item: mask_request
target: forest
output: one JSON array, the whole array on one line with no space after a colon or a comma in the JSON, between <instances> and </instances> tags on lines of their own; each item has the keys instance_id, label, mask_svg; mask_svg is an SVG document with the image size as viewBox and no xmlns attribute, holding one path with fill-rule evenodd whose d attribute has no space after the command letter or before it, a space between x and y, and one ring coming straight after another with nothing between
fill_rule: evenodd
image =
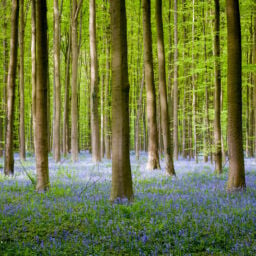
<instances>
[{"instance_id":1,"label":"forest","mask_svg":"<svg viewBox=\"0 0 256 256\"><path fill-rule=\"evenodd\" d=\"M186 255L256 255L256 0L248 0L63 0L0 0L0 230L0 255Z\"/></svg>"}]
</instances>

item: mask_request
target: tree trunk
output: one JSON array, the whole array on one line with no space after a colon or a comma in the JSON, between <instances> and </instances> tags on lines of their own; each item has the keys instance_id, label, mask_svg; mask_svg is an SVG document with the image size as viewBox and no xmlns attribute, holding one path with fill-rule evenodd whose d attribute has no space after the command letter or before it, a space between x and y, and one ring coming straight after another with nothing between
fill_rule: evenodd
<instances>
[{"instance_id":1,"label":"tree trunk","mask_svg":"<svg viewBox=\"0 0 256 256\"><path fill-rule=\"evenodd\" d=\"M34 146L33 148L35 149L36 140L35 139L35 135L36 115L36 10L35 1L37 0L32 0L31 5L31 25L32 29L31 48L31 53L32 79L32 110L33 130L33 138Z\"/></svg>"},{"instance_id":2,"label":"tree trunk","mask_svg":"<svg viewBox=\"0 0 256 256\"><path fill-rule=\"evenodd\" d=\"M53 158L57 164L60 160L61 156L60 155L60 130L61 108L61 93L60 72L60 18L59 5L58 0L54 0L54 83L55 89L54 93L55 107L54 115L53 128L53 136L54 140L53 151Z\"/></svg>"},{"instance_id":3,"label":"tree trunk","mask_svg":"<svg viewBox=\"0 0 256 256\"><path fill-rule=\"evenodd\" d=\"M214 127L215 149L215 170L218 175L222 172L222 154L221 133L221 118L220 120L221 114L221 76L220 55L220 11L219 0L215 0L215 15L214 40L214 44L215 66L215 81L214 102L215 115L214 120Z\"/></svg>"},{"instance_id":4,"label":"tree trunk","mask_svg":"<svg viewBox=\"0 0 256 256\"><path fill-rule=\"evenodd\" d=\"M129 87L128 74L127 51L127 24L126 17L125 0L113 0L110 2L111 14L112 42L112 81L113 85L112 90L112 184L110 201L113 201L119 198L126 198L129 200L133 199L132 179L129 152Z\"/></svg>"},{"instance_id":5,"label":"tree trunk","mask_svg":"<svg viewBox=\"0 0 256 256\"><path fill-rule=\"evenodd\" d=\"M167 174L171 175L175 175L175 173L172 156L172 151L171 144L172 146L170 135L169 119L168 110L167 96L166 85L166 81L165 60L164 37L163 32L162 9L162 0L156 0L156 15L157 31L158 51L159 73L159 88L160 102L161 118L161 122L163 139L165 159L166 169Z\"/></svg>"},{"instance_id":6,"label":"tree trunk","mask_svg":"<svg viewBox=\"0 0 256 256\"><path fill-rule=\"evenodd\" d=\"M139 144L140 126L140 121L142 109L143 91L144 87L145 73L144 68L143 66L143 71L141 84L139 98L137 104L137 109L136 126L136 139L135 146L136 160L139 160L139 154L140 148Z\"/></svg>"},{"instance_id":7,"label":"tree trunk","mask_svg":"<svg viewBox=\"0 0 256 256\"><path fill-rule=\"evenodd\" d=\"M192 73L193 71L192 78L192 85L193 95L192 99L193 119L193 126L194 144L194 155L196 163L198 163L197 137L197 128L196 121L197 117L196 104L196 86L195 75L194 58L195 60L194 53L194 46L195 28L195 0L193 0L193 4L192 29Z\"/></svg>"},{"instance_id":8,"label":"tree trunk","mask_svg":"<svg viewBox=\"0 0 256 256\"><path fill-rule=\"evenodd\" d=\"M6 0L2 0L2 4L4 11L4 15L3 20L4 18L3 27L3 34L5 35L3 39L3 59L4 57L3 64L3 88L1 88L1 102L0 131L0 157L2 157L4 152L5 142L4 144L5 139L6 123L6 92L8 77L8 47L7 32L7 28L6 9Z\"/></svg>"},{"instance_id":9,"label":"tree trunk","mask_svg":"<svg viewBox=\"0 0 256 256\"><path fill-rule=\"evenodd\" d=\"M204 161L205 163L208 162L208 157L210 149L210 145L211 145L210 141L209 122L209 104L208 85L208 76L209 76L207 68L207 55L206 36L206 32L207 16L205 16L204 3L203 4L202 14L203 18L203 28L204 48L204 52L205 72L204 78L205 82L205 110L204 123L205 127L204 138ZM206 18L206 23L205 21Z\"/></svg>"},{"instance_id":10,"label":"tree trunk","mask_svg":"<svg viewBox=\"0 0 256 256\"><path fill-rule=\"evenodd\" d=\"M91 91L90 93L91 97L90 101L91 113L90 111L91 119L91 136L92 154L92 158L93 162L97 163L97 162L101 161L100 152L100 136L99 131L100 125L99 125L98 102L98 79L98 62L97 58L96 35L96 17L95 4L95 0L90 0L90 20L89 24L90 42L90 46L91 68Z\"/></svg>"},{"instance_id":11,"label":"tree trunk","mask_svg":"<svg viewBox=\"0 0 256 256\"><path fill-rule=\"evenodd\" d=\"M74 162L78 160L78 92L77 85L78 63L78 42L77 29L78 25L77 18L77 0L73 0L72 13L72 44L71 42L72 48L72 78L71 82L72 84L71 111L71 157L73 162Z\"/></svg>"},{"instance_id":12,"label":"tree trunk","mask_svg":"<svg viewBox=\"0 0 256 256\"><path fill-rule=\"evenodd\" d=\"M44 191L48 189L50 184L49 183L48 156L48 140L47 117L48 111L45 111L45 106L47 106L47 100L48 78L48 60L47 17L47 7L46 0L37 0L36 3L36 72L37 76L36 81L36 131L35 137L36 139L36 149L35 147L36 157L37 185L36 186L37 191Z\"/></svg>"},{"instance_id":13,"label":"tree trunk","mask_svg":"<svg viewBox=\"0 0 256 256\"><path fill-rule=\"evenodd\" d=\"M241 30L240 25L239 0L226 0L227 20L227 25L228 47L228 67L227 82L228 86L227 90L228 96L228 140L229 162L229 174L227 188L229 190L242 189L246 187L245 178L244 162L243 149L242 126L242 91L241 84L242 86L241 75Z\"/></svg>"},{"instance_id":14,"label":"tree trunk","mask_svg":"<svg viewBox=\"0 0 256 256\"><path fill-rule=\"evenodd\" d=\"M104 134L105 130L104 123L104 98L104 72L102 72L101 79L101 92L100 109L101 107L100 114L101 119L100 122L101 127L100 130L100 159L104 158L104 154L105 150L104 145Z\"/></svg>"},{"instance_id":15,"label":"tree trunk","mask_svg":"<svg viewBox=\"0 0 256 256\"><path fill-rule=\"evenodd\" d=\"M65 65L66 63L65 70L65 87L64 104L63 123L63 153L64 157L66 157L68 152L69 152L69 146L70 134L69 129L70 131L69 122L69 118L70 100L69 96L70 86L70 65L71 37L71 26L70 28L68 38L67 48L65 56Z\"/></svg>"},{"instance_id":16,"label":"tree trunk","mask_svg":"<svg viewBox=\"0 0 256 256\"><path fill-rule=\"evenodd\" d=\"M254 89L253 87L254 91L254 139L256 136L256 76L255 71L253 77ZM254 17L254 26L253 43L253 64L256 65L256 17ZM254 150L256 151L256 140L255 139ZM254 151L255 157L256 159L256 152L255 152Z\"/></svg>"},{"instance_id":17,"label":"tree trunk","mask_svg":"<svg viewBox=\"0 0 256 256\"><path fill-rule=\"evenodd\" d=\"M175 47L174 54L174 72L173 91L173 132L174 152L174 160L178 160L179 145L178 136L178 63L177 65L178 59L178 23L177 18L178 20L177 7L177 0L174 0L174 49Z\"/></svg>"},{"instance_id":18,"label":"tree trunk","mask_svg":"<svg viewBox=\"0 0 256 256\"><path fill-rule=\"evenodd\" d=\"M187 78L186 80L187 74L187 66L185 61L186 53L187 36L186 19L186 15L185 13L187 9L186 6L186 1L184 0L182 0L183 10L183 22L184 26L183 31L184 29L183 40L184 40L183 45L183 53L184 77L183 97L183 110L182 129L182 156L185 160L187 157L187 132L188 128L187 126L188 122L187 117L187 93Z\"/></svg>"},{"instance_id":19,"label":"tree trunk","mask_svg":"<svg viewBox=\"0 0 256 256\"><path fill-rule=\"evenodd\" d=\"M19 137L20 141L19 146L20 154L20 158L23 162L25 159L25 126L24 121L25 123L24 116L24 0L20 0L20 23L19 38L20 58L20 82L19 80L20 89L19 87L20 99L19 110L20 114L19 121L20 119L19 126Z\"/></svg>"},{"instance_id":20,"label":"tree trunk","mask_svg":"<svg viewBox=\"0 0 256 256\"><path fill-rule=\"evenodd\" d=\"M149 170L160 169L159 157L158 152L158 138L156 118L156 100L154 80L153 64L152 47L152 41L150 9L150 0L143 0L143 30L144 52L145 78L147 95L147 108L148 130L149 130L148 134L149 138L148 149L148 158L147 169Z\"/></svg>"},{"instance_id":21,"label":"tree trunk","mask_svg":"<svg viewBox=\"0 0 256 256\"><path fill-rule=\"evenodd\" d=\"M110 71L110 62L109 58L110 52L110 42L108 35L106 35L107 39L106 48L106 67L105 86L105 98L104 103L105 101L104 112L104 120L105 134L104 132L105 138L104 137L105 147L105 151L106 157L107 159L111 159L111 153L110 144L111 146L110 139L110 114L109 97L109 93L110 75L109 77Z\"/></svg>"},{"instance_id":22,"label":"tree trunk","mask_svg":"<svg viewBox=\"0 0 256 256\"><path fill-rule=\"evenodd\" d=\"M19 8L19 0L12 0L12 5L11 28L10 52L9 70L8 68L7 96L7 122L6 137L5 152L5 156L4 171L5 175L14 175L14 167L13 144L13 134L14 112L15 88L16 71L17 63L18 36L18 30Z\"/></svg>"}]
</instances>

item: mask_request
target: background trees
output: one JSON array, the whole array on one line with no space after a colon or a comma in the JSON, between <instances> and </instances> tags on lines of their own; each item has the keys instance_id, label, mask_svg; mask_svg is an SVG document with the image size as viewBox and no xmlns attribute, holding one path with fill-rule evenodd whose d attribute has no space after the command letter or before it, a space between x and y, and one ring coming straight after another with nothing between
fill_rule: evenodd
<instances>
[{"instance_id":1,"label":"background trees","mask_svg":"<svg viewBox=\"0 0 256 256\"><path fill-rule=\"evenodd\" d=\"M166 159L167 145L176 149L176 156L201 161L202 157L216 162L216 172L220 172L225 163L228 150L228 95L226 74L228 69L227 54L228 39L225 1L175 1L163 1L161 10L159 1L150 1L156 8L157 19L154 18L154 12L149 12L149 0L126 1L128 45L127 46L128 78L130 87L129 102L129 140L130 150L148 150L150 169L159 168L159 157L164 151ZM47 75L48 97L44 110L48 112L47 124L49 149L58 162L62 153L66 158L71 150L72 161L78 160L78 152L86 150L93 151L94 138L98 140L97 152L105 153L105 157L111 158L112 133L110 127L113 117L111 113L112 85L110 26L109 1L94 0L97 13L94 17L90 31L89 20L90 14L88 1L48 1L48 17L49 71ZM25 158L25 153L33 152L35 147L36 123L36 115L35 22L34 1L24 0L24 38L24 54L22 44L22 15L20 15L20 45L16 63L18 68L17 77L12 80L21 86L11 90L17 98L13 105L13 150L21 152L21 158ZM248 156L255 154L255 112L255 0L240 1L241 27L242 70L241 77L242 87L241 91L242 119L243 145ZM14 5L9 1L2 1L0 12L2 18L0 36L1 43L0 50L2 67L0 85L1 110L0 127L0 145L6 146L6 165L11 162L11 153L7 153L9 149L9 114L7 99L11 87L7 85L7 68L12 51L11 40L12 36L11 9ZM98 114L98 128L94 128L91 111ZM164 111L167 102L168 108L169 122ZM94 29L97 34L97 43L90 44L90 40L95 42ZM169 59L165 64L160 60L164 57ZM163 34L159 25L163 19ZM168 76L168 85L162 85ZM165 88L167 96L162 97ZM24 101L23 98L23 78L24 80ZM90 76L96 70L95 76ZM168 136L171 140L166 143ZM22 62L24 58L24 72ZM63 90L59 89L63 83ZM100 101L97 95L99 91Z\"/></svg>"}]
</instances>

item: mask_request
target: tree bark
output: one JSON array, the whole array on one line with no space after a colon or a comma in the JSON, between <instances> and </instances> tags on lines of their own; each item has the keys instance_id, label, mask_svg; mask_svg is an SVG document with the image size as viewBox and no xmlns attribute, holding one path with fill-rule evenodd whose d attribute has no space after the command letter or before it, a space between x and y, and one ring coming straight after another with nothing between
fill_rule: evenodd
<instances>
[{"instance_id":1,"label":"tree bark","mask_svg":"<svg viewBox=\"0 0 256 256\"><path fill-rule=\"evenodd\" d=\"M35 147L36 142L35 137L36 130L35 132L36 118L36 10L35 1L37 0L32 0L31 3L31 25L32 29L31 34L32 34L31 39L31 61L32 71L31 69L32 75L32 110L33 130L33 134L34 150L36 146Z\"/></svg>"},{"instance_id":2,"label":"tree bark","mask_svg":"<svg viewBox=\"0 0 256 256\"><path fill-rule=\"evenodd\" d=\"M72 48L72 70L71 74L72 74L71 84L72 88L71 105L71 157L73 162L76 162L78 159L78 93L77 84L78 62L78 41L77 30L78 26L77 17L77 0L73 0L72 13L72 44L71 42Z\"/></svg>"},{"instance_id":3,"label":"tree bark","mask_svg":"<svg viewBox=\"0 0 256 256\"><path fill-rule=\"evenodd\" d=\"M194 144L194 155L196 163L198 163L198 159L197 138L197 123L196 125L197 120L196 101L196 88L195 73L194 60L195 62L194 50L194 46L195 28L195 0L193 0L193 4L192 27L192 73L193 71L192 78L192 88L193 92L192 103L193 121L192 119L193 126Z\"/></svg>"},{"instance_id":4,"label":"tree bark","mask_svg":"<svg viewBox=\"0 0 256 256\"><path fill-rule=\"evenodd\" d=\"M48 189L50 184L49 183L48 156L48 138L47 119L48 111L45 111L45 106L47 106L48 72L48 51L47 18L47 7L46 0L36 0L36 72L37 76L36 81L36 131L35 137L36 139L36 149L35 147L36 157L37 185L36 186L37 191L44 191Z\"/></svg>"},{"instance_id":5,"label":"tree bark","mask_svg":"<svg viewBox=\"0 0 256 256\"><path fill-rule=\"evenodd\" d=\"M112 184L110 201L113 201L119 198L126 198L131 201L133 198L132 177L131 172L129 152L129 87L128 74L127 51L127 24L126 17L125 0L113 0L110 2L111 14L112 42L112 118Z\"/></svg>"},{"instance_id":6,"label":"tree bark","mask_svg":"<svg viewBox=\"0 0 256 256\"><path fill-rule=\"evenodd\" d=\"M98 103L98 93L99 89L98 66L97 52L96 37L96 17L95 4L95 0L90 0L90 20L89 24L90 42L90 47L91 69L91 89L90 96L91 94L90 105L91 109L90 113L91 119L91 134L92 154L92 158L93 162L97 163L97 162L101 161L100 150L100 137L99 130L100 126L99 122Z\"/></svg>"},{"instance_id":7,"label":"tree bark","mask_svg":"<svg viewBox=\"0 0 256 256\"><path fill-rule=\"evenodd\" d=\"M136 160L139 160L139 154L140 148L139 144L140 126L140 121L142 109L143 93L145 77L145 73L144 68L143 66L143 71L141 84L139 98L137 104L137 109L136 126L136 137L135 148Z\"/></svg>"},{"instance_id":8,"label":"tree bark","mask_svg":"<svg viewBox=\"0 0 256 256\"><path fill-rule=\"evenodd\" d=\"M19 84L20 86L19 91L20 95L19 110L20 114L19 119L19 135L20 143L19 148L20 158L23 162L25 159L25 132L24 105L24 0L20 0L20 21L19 38L20 58L20 79Z\"/></svg>"},{"instance_id":9,"label":"tree bark","mask_svg":"<svg viewBox=\"0 0 256 256\"><path fill-rule=\"evenodd\" d=\"M178 23L177 4L177 0L174 0L174 49L174 71L173 90L173 132L174 152L174 160L178 160L179 147L178 134L178 62Z\"/></svg>"},{"instance_id":10,"label":"tree bark","mask_svg":"<svg viewBox=\"0 0 256 256\"><path fill-rule=\"evenodd\" d=\"M61 156L60 155L60 130L61 108L61 92L60 71L60 21L59 2L58 0L54 0L54 83L55 89L54 93L55 109L54 113L53 130L54 145L53 146L53 156L56 163L60 161Z\"/></svg>"},{"instance_id":11,"label":"tree bark","mask_svg":"<svg viewBox=\"0 0 256 256\"><path fill-rule=\"evenodd\" d=\"M228 49L228 72L227 76L228 108L228 142L229 164L229 175L228 180L227 189L230 190L242 189L246 187L245 178L243 148L242 125L242 97L241 64L241 29L240 25L239 0L226 0L227 20Z\"/></svg>"},{"instance_id":12,"label":"tree bark","mask_svg":"<svg viewBox=\"0 0 256 256\"><path fill-rule=\"evenodd\" d=\"M8 73L7 90L7 120L6 137L5 152L5 156L4 171L5 175L14 175L14 167L13 144L13 134L14 112L15 88L16 71L17 63L18 36L18 30L19 8L19 0L12 0L12 6L11 25L11 29L10 52L10 56Z\"/></svg>"},{"instance_id":13,"label":"tree bark","mask_svg":"<svg viewBox=\"0 0 256 256\"><path fill-rule=\"evenodd\" d=\"M205 163L208 162L208 156L210 152L210 144L211 146L209 127L209 101L208 82L208 78L207 59L207 55L206 36L206 30L207 18L207 14L205 17L205 11L204 9L205 7L203 2L202 17L203 15L203 28L204 48L204 52L205 72L204 78L205 82L205 108L204 123L205 127L204 138L204 161ZM206 22L205 20L206 18Z\"/></svg>"},{"instance_id":14,"label":"tree bark","mask_svg":"<svg viewBox=\"0 0 256 256\"><path fill-rule=\"evenodd\" d=\"M152 41L150 9L150 0L143 0L143 31L144 53L145 77L146 86L147 102L147 108L148 130L149 141L148 146L148 158L147 169L149 170L160 169L159 157L158 152L158 138L156 118L156 100L154 80L153 64L152 47Z\"/></svg>"},{"instance_id":15,"label":"tree bark","mask_svg":"<svg viewBox=\"0 0 256 256\"><path fill-rule=\"evenodd\" d=\"M162 132L164 148L165 160L165 166L167 174L171 175L175 175L174 164L173 164L171 143L170 132L169 122L168 107L167 99L166 82L165 60L164 37L163 31L162 10L162 0L156 0L156 13L157 33L158 51L159 73L159 90L160 100L161 120Z\"/></svg>"},{"instance_id":16,"label":"tree bark","mask_svg":"<svg viewBox=\"0 0 256 256\"><path fill-rule=\"evenodd\" d=\"M215 170L218 175L222 172L222 154L221 133L221 118L220 120L221 114L221 76L220 55L220 11L219 0L215 0L215 12L214 33L214 40L215 70L215 81L214 102L215 115L214 120L214 127L215 149Z\"/></svg>"},{"instance_id":17,"label":"tree bark","mask_svg":"<svg viewBox=\"0 0 256 256\"><path fill-rule=\"evenodd\" d=\"M256 137L256 76L255 71L253 77L254 89L253 87L254 91L254 137ZM253 42L253 64L256 65L256 17L254 17L254 25ZM256 159L256 139L255 141L254 147L255 153L254 151L255 157Z\"/></svg>"},{"instance_id":18,"label":"tree bark","mask_svg":"<svg viewBox=\"0 0 256 256\"><path fill-rule=\"evenodd\" d=\"M182 156L185 160L187 157L187 131L188 129L187 124L189 123L187 119L187 104L187 79L186 80L187 73L187 65L185 61L186 53L187 36L186 19L186 15L185 13L187 9L186 6L186 1L184 0L182 0L183 10L183 20L182 20L184 25L183 32L184 30L183 38L184 42L183 43L183 50L184 74L184 78L183 97L183 110L182 129Z\"/></svg>"},{"instance_id":19,"label":"tree bark","mask_svg":"<svg viewBox=\"0 0 256 256\"><path fill-rule=\"evenodd\" d=\"M69 96L70 86L70 66L71 38L71 26L70 28L68 38L67 47L65 57L65 65L66 63L65 70L65 87L64 104L63 123L63 153L64 157L66 157L68 152L69 152L70 130L69 121L70 100Z\"/></svg>"},{"instance_id":20,"label":"tree bark","mask_svg":"<svg viewBox=\"0 0 256 256\"><path fill-rule=\"evenodd\" d=\"M104 98L105 96L104 103L105 101L104 110L104 120L105 134L104 132L105 138L104 137L105 147L105 151L106 157L107 159L111 159L111 151L110 147L111 143L110 142L111 138L110 133L110 111L109 94L110 74L110 61L109 57L110 53L110 40L108 34L109 30L107 30L106 41L107 39L106 48L106 68L105 85L105 89Z\"/></svg>"},{"instance_id":21,"label":"tree bark","mask_svg":"<svg viewBox=\"0 0 256 256\"><path fill-rule=\"evenodd\" d=\"M5 139L6 123L6 93L8 77L8 42L6 32L7 32L6 5L6 0L3 0L2 3L4 15L3 16L4 21L3 24L3 34L5 35L3 39L3 59L4 57L3 64L3 88L1 88L1 94L0 92L1 98L1 102L0 131L0 157L2 157L4 152L5 142L4 144Z\"/></svg>"}]
</instances>

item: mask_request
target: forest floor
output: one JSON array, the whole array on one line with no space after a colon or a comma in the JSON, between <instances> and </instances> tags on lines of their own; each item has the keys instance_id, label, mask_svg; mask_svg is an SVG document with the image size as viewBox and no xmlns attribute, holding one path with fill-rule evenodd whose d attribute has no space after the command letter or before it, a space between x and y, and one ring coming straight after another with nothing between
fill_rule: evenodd
<instances>
[{"instance_id":1,"label":"forest floor","mask_svg":"<svg viewBox=\"0 0 256 256\"><path fill-rule=\"evenodd\" d=\"M256 163L254 159L245 159L247 191L231 193L226 192L227 170L219 177L214 174L214 166L210 163L195 163L194 161L182 160L175 162L177 177L173 178L166 176L164 170L149 171L145 170L147 158L146 154L142 153L139 161L135 160L134 153L131 153L131 160L135 199L132 205L125 201L118 204L111 204L109 200L111 184L111 161L105 160L97 165L91 163L91 156L87 153L81 153L79 162L73 164L69 158L59 164L54 164L52 158L49 159L51 189L45 193L35 193L33 182L35 178L35 161L33 157L28 157L26 162L21 164L16 156L14 177L5 178L2 168L0 172L0 255L176 255L256 255ZM2 158L0 164L4 164Z\"/></svg>"}]
</instances>

